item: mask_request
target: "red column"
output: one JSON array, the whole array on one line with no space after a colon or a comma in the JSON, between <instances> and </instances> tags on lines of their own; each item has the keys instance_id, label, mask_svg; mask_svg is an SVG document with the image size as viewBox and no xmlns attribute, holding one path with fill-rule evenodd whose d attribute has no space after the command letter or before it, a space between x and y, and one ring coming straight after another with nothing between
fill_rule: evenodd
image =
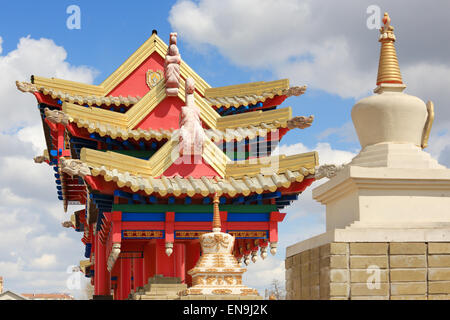
<instances>
[{"instance_id":1,"label":"red column","mask_svg":"<svg viewBox=\"0 0 450 320\"><path fill-rule=\"evenodd\" d=\"M106 247L100 240L98 232L95 236L95 270L94 274L95 280L94 279L95 285L95 295L110 295L110 276L106 264Z\"/></svg>"},{"instance_id":2,"label":"red column","mask_svg":"<svg viewBox=\"0 0 450 320\"><path fill-rule=\"evenodd\" d=\"M135 292L138 287L142 287L144 284L144 272L143 268L144 264L144 259L142 258L137 258L133 260L133 278L134 288Z\"/></svg>"},{"instance_id":3,"label":"red column","mask_svg":"<svg viewBox=\"0 0 450 320\"><path fill-rule=\"evenodd\" d=\"M186 256L185 278L186 283L190 286L192 285L192 277L186 273L195 266L197 262L200 257L200 243L197 241L192 241L187 244L186 245L186 251L185 258Z\"/></svg>"},{"instance_id":4,"label":"red column","mask_svg":"<svg viewBox=\"0 0 450 320\"><path fill-rule=\"evenodd\" d=\"M144 247L144 278L143 280L145 285L147 283L149 278L154 276L155 274L156 260L156 249L155 244L149 241Z\"/></svg>"},{"instance_id":5,"label":"red column","mask_svg":"<svg viewBox=\"0 0 450 320\"><path fill-rule=\"evenodd\" d=\"M116 277L116 279L114 282L114 300L120 300L120 264L121 263L117 262L111 271L111 277Z\"/></svg>"},{"instance_id":6,"label":"red column","mask_svg":"<svg viewBox=\"0 0 450 320\"><path fill-rule=\"evenodd\" d=\"M129 294L131 290L131 259L121 258L123 259L119 259L120 265L120 291L119 295L121 300L127 299Z\"/></svg>"},{"instance_id":7,"label":"red column","mask_svg":"<svg viewBox=\"0 0 450 320\"><path fill-rule=\"evenodd\" d=\"M175 277L179 277L181 281L181 283L185 283L185 271L186 273L185 266L185 255L186 251L185 244L183 243L175 243L174 246L174 251L173 253L174 257L174 261Z\"/></svg>"},{"instance_id":8,"label":"red column","mask_svg":"<svg viewBox=\"0 0 450 320\"><path fill-rule=\"evenodd\" d=\"M156 242L156 268L155 272L156 274L160 274L166 277L173 277L175 276L174 267L174 255L173 253L170 257L166 255L165 240L163 239L157 239Z\"/></svg>"}]
</instances>

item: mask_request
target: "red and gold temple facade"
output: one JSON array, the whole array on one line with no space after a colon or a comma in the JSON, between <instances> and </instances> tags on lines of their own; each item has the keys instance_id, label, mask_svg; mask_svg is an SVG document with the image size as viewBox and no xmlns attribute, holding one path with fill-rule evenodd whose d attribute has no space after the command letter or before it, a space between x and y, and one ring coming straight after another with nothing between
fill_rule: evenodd
<instances>
[{"instance_id":1,"label":"red and gold temple facade","mask_svg":"<svg viewBox=\"0 0 450 320\"><path fill-rule=\"evenodd\" d=\"M235 236L234 255L246 264L255 259L259 251L264 259L269 251L275 255L278 238L278 225L287 215L281 211L313 182L318 159L316 151L292 156L272 155L273 151L287 131L297 128L303 129L311 125L313 117L293 117L291 107L279 107L287 97L303 95L306 87L290 87L288 79L212 88L181 59L176 46L176 34L171 34L169 47L155 33L100 85L90 85L60 79L32 76L31 82L16 82L19 90L32 93L37 100L47 146L42 155L35 158L36 162L49 164L54 171L58 197L67 212L69 205L83 205L84 209L75 212L64 225L82 233L86 260L80 262L81 270L90 278L98 296L113 294L114 299L124 299L154 276L177 277L189 286L193 283L188 271L194 267L201 254L198 236L211 230L213 215L213 196L220 195L221 230ZM200 148L192 154L179 148L194 130L203 137ZM195 106L201 129L184 130L193 122L183 120L184 108L190 105Z\"/></svg>"}]
</instances>

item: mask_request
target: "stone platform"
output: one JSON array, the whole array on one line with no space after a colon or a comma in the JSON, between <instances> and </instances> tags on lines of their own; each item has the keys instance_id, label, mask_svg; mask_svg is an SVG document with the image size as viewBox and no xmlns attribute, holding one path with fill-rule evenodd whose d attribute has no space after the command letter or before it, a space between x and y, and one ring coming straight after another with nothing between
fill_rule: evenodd
<instances>
[{"instance_id":1,"label":"stone platform","mask_svg":"<svg viewBox=\"0 0 450 320\"><path fill-rule=\"evenodd\" d=\"M287 299L296 300L329 300L373 300L377 299L388 300L427 300L450 299L450 242L333 242L327 244L299 252L294 255L291 247L291 255L285 260Z\"/></svg>"}]
</instances>

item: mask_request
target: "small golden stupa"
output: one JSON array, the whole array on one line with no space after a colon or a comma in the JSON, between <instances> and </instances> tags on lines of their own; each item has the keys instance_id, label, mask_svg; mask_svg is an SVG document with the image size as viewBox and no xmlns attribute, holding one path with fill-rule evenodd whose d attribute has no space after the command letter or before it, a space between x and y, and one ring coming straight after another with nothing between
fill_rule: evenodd
<instances>
[{"instance_id":1,"label":"small golden stupa","mask_svg":"<svg viewBox=\"0 0 450 320\"><path fill-rule=\"evenodd\" d=\"M214 211L212 232L201 235L200 242L202 250L202 254L195 267L187 272L192 276L193 286L183 292L182 295L221 295L240 296L253 296L260 297L257 291L242 285L242 275L247 269L240 267L238 261L232 253L234 245L235 237L227 233L221 232L221 225L219 209L219 197L215 193L213 204Z\"/></svg>"},{"instance_id":2,"label":"small golden stupa","mask_svg":"<svg viewBox=\"0 0 450 320\"><path fill-rule=\"evenodd\" d=\"M384 15L383 20L384 26L380 30L379 42L381 42L380 56L379 63L377 81L378 86L383 83L399 84L403 84L403 82L399 66L395 47L394 43L396 39L394 32L394 27L390 25L391 20L387 11Z\"/></svg>"}]
</instances>

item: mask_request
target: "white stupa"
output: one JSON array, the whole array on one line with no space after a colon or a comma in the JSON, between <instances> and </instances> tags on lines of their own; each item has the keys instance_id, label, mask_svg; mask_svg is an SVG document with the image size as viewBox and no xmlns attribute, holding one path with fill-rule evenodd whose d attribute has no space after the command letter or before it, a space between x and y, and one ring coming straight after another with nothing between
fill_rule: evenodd
<instances>
[{"instance_id":1,"label":"white stupa","mask_svg":"<svg viewBox=\"0 0 450 320\"><path fill-rule=\"evenodd\" d=\"M380 31L381 48L377 84L374 95L362 99L354 105L351 115L362 149L358 155L348 164L341 167L331 179L313 190L313 198L326 206L326 232L287 248L287 256L330 242L391 242L450 241L450 170L440 164L423 150L428 144L428 139L434 118L433 102L426 103L417 97L403 93L406 86L402 80L394 43L396 39L390 22L389 15L385 14L383 27Z\"/></svg>"}]
</instances>

